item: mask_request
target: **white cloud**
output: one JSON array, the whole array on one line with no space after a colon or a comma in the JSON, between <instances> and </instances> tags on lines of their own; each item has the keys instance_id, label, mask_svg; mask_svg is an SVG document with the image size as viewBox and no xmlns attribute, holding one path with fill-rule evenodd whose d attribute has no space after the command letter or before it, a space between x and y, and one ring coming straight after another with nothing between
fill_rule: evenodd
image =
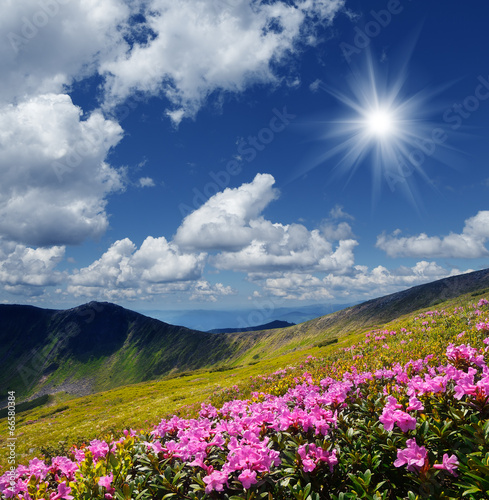
<instances>
[{"instance_id":1,"label":"white cloud","mask_svg":"<svg viewBox=\"0 0 489 500\"><path fill-rule=\"evenodd\" d=\"M311 44L315 44L314 23L330 23L336 14L343 6L345 0L304 0L265 2L206 0L148 0L146 12L147 26L156 36L132 47L130 51L122 52L116 59L103 61L100 72L106 77L107 106L111 106L126 99L135 90L157 95L164 94L174 106L167 114L177 124L186 116L194 116L205 100L215 91L239 92L253 83L276 83L278 78L271 69L271 63L282 61L296 50L296 44L300 41Z\"/></svg>"},{"instance_id":2,"label":"white cloud","mask_svg":"<svg viewBox=\"0 0 489 500\"><path fill-rule=\"evenodd\" d=\"M316 93L322 83L323 82L319 79L314 80L309 86L309 89L312 91L310 92Z\"/></svg>"},{"instance_id":3,"label":"white cloud","mask_svg":"<svg viewBox=\"0 0 489 500\"><path fill-rule=\"evenodd\" d=\"M311 274L289 272L277 277L267 278L262 285L266 293L285 300L330 300L336 298L328 289L320 278Z\"/></svg>"},{"instance_id":4,"label":"white cloud","mask_svg":"<svg viewBox=\"0 0 489 500\"><path fill-rule=\"evenodd\" d=\"M177 231L174 241L183 248L203 250L216 250L221 252L210 259L212 263L217 269L240 271L251 273L264 273L278 270L301 269L305 271L332 271L343 272L354 263L353 249L358 243L352 239L341 239L336 247L318 230L309 231L303 224L284 225L264 219L262 212L270 202L278 196L277 191L273 187L275 180L270 174L258 174L252 182L233 189L228 188L212 197L201 207L186 217ZM340 236L352 234L348 224L332 228Z\"/></svg>"},{"instance_id":5,"label":"white cloud","mask_svg":"<svg viewBox=\"0 0 489 500\"><path fill-rule=\"evenodd\" d=\"M278 197L278 191L272 187L275 182L274 178L268 174L257 174L253 181L234 189L228 188L212 197L202 206L187 216L178 229L174 239L177 244L185 248L211 250L220 250L224 249L239 250L250 244L253 239L269 229L262 226L264 222L260 217L261 213L269 203Z\"/></svg>"},{"instance_id":6,"label":"white cloud","mask_svg":"<svg viewBox=\"0 0 489 500\"><path fill-rule=\"evenodd\" d=\"M402 289L433 281L461 273L458 269L446 269L433 262L421 261L412 267L402 267L392 270L379 266L371 270L366 266L354 266L348 274L342 275L330 273L322 278L306 273L289 272L263 279L259 277L251 277L255 283L261 285L267 294L285 299L306 300L316 300L337 299L360 300L373 297L377 297L395 292Z\"/></svg>"},{"instance_id":7,"label":"white cloud","mask_svg":"<svg viewBox=\"0 0 489 500\"><path fill-rule=\"evenodd\" d=\"M148 187L154 187L155 185L155 183L153 179L149 177L143 177L139 179L138 183L139 187L143 187L141 188Z\"/></svg>"},{"instance_id":8,"label":"white cloud","mask_svg":"<svg viewBox=\"0 0 489 500\"><path fill-rule=\"evenodd\" d=\"M322 234L330 241L337 241L356 238L349 223L343 222L338 223L337 221L344 219L353 221L354 217L344 211L342 206L337 204L330 210L328 218L323 221L320 227Z\"/></svg>"},{"instance_id":9,"label":"white cloud","mask_svg":"<svg viewBox=\"0 0 489 500\"><path fill-rule=\"evenodd\" d=\"M172 105L167 114L177 124L186 116L193 116L214 91L239 92L256 83L275 84L281 80L271 69L276 63L285 65L289 56L294 54L302 44L315 45L315 26L330 24L338 11L343 8L344 0L279 0L272 2L245 0L224 1L220 0L132 0L3 0L0 24L0 104L21 101L41 94L65 92L73 83L97 74L102 77L106 110L137 92L166 97ZM296 85L297 76L284 79Z\"/></svg>"},{"instance_id":10,"label":"white cloud","mask_svg":"<svg viewBox=\"0 0 489 500\"><path fill-rule=\"evenodd\" d=\"M45 287L59 284L63 278L63 274L55 270L58 263L63 259L65 252L65 247L38 248L36 249L13 243L0 240L0 284L2 284L5 290L11 293L18 293L30 295L43 293Z\"/></svg>"},{"instance_id":11,"label":"white cloud","mask_svg":"<svg viewBox=\"0 0 489 500\"><path fill-rule=\"evenodd\" d=\"M466 220L464 228L461 234L452 233L442 237L435 236L431 237L424 233L410 237L399 237L400 231L398 230L389 236L384 234L378 236L376 246L384 251L391 257L433 258L437 257L450 258L476 258L487 257L489 253L485 245L489 237L489 211L479 211L477 215Z\"/></svg>"},{"instance_id":12,"label":"white cloud","mask_svg":"<svg viewBox=\"0 0 489 500\"><path fill-rule=\"evenodd\" d=\"M351 227L348 223L344 222L337 224L330 222L325 221L321 226L321 231L328 241L333 241L350 239L355 238Z\"/></svg>"},{"instance_id":13,"label":"white cloud","mask_svg":"<svg viewBox=\"0 0 489 500\"><path fill-rule=\"evenodd\" d=\"M343 210L343 206L337 204L330 210L329 215L332 220L342 220L340 219L354 220L354 217Z\"/></svg>"},{"instance_id":14,"label":"white cloud","mask_svg":"<svg viewBox=\"0 0 489 500\"><path fill-rule=\"evenodd\" d=\"M3 0L0 21L0 60L2 67L0 75L0 104L23 100L27 97L47 93L61 93L66 85L70 85L73 81L95 73L101 61L115 59L119 52L125 52L129 47L123 37L131 11L129 2L121 0L45 0L41 1L25 0ZM132 2L137 9L138 2Z\"/></svg>"},{"instance_id":15,"label":"white cloud","mask_svg":"<svg viewBox=\"0 0 489 500\"><path fill-rule=\"evenodd\" d=\"M81 119L82 112L67 95L48 94L31 98L16 105L5 105L0 110L0 170L2 181L0 185L0 237L20 243L43 246L78 244L89 238L95 238L104 233L109 224L105 210L107 194L123 188L123 176L104 161L109 150L119 142L123 131L117 123L104 119L100 113L95 112L85 119Z\"/></svg>"},{"instance_id":16,"label":"white cloud","mask_svg":"<svg viewBox=\"0 0 489 500\"><path fill-rule=\"evenodd\" d=\"M123 296L125 298L132 298L142 293L151 294L162 293L176 288L167 286L179 281L186 282L200 280L202 273L206 254L198 254L182 253L173 243L169 242L163 237L157 238L147 237L139 248L128 238L116 242L96 261L90 265L75 272L70 277L70 285L67 291L78 296L85 295ZM183 285L183 289L188 289L189 284Z\"/></svg>"},{"instance_id":17,"label":"white cloud","mask_svg":"<svg viewBox=\"0 0 489 500\"><path fill-rule=\"evenodd\" d=\"M321 236L318 230L308 231L304 226L295 224L286 226L271 223L266 221L270 228L269 239L265 233L261 240L253 240L249 246L238 252L227 252L217 255L213 260L214 265L219 269L241 271L251 273L271 273L277 270L299 270L306 272L311 270L324 272L333 271L342 273L354 264L353 250L358 243L353 240L340 241L335 250L332 244Z\"/></svg>"},{"instance_id":18,"label":"white cloud","mask_svg":"<svg viewBox=\"0 0 489 500\"><path fill-rule=\"evenodd\" d=\"M208 282L204 280L198 280L192 287L191 291L190 300L199 301L217 302L219 297L227 296L236 294L236 291L229 286L224 286L221 282L213 285Z\"/></svg>"}]
</instances>

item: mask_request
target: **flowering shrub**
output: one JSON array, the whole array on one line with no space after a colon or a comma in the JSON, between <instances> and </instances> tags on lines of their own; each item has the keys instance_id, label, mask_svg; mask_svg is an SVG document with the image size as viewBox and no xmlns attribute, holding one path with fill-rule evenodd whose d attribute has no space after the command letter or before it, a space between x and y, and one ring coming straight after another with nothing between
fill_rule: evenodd
<instances>
[{"instance_id":1,"label":"flowering shrub","mask_svg":"<svg viewBox=\"0 0 489 500\"><path fill-rule=\"evenodd\" d=\"M486 359L489 351L488 330L479 326L485 321L487 302L482 298L477 305L452 311L429 311L389 329L367 333L361 341L324 359L308 357L300 367L289 367L273 374L252 379L246 388L235 387L202 404L198 415L193 418L174 417L162 420L151 432L125 431L122 436L96 440L80 447L73 447L69 456L55 456L49 463L36 458L0 478L1 498L38 499L207 499L289 499L306 500L363 498L370 499L462 498L489 499L489 370ZM462 331L464 343L458 343Z\"/></svg>"}]
</instances>

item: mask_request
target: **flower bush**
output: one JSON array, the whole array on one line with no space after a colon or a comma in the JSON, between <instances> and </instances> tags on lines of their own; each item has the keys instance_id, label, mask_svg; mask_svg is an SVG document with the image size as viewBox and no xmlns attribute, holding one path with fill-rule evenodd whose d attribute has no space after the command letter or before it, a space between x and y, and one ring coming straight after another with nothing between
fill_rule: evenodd
<instances>
[{"instance_id":1,"label":"flower bush","mask_svg":"<svg viewBox=\"0 0 489 500\"><path fill-rule=\"evenodd\" d=\"M385 329L368 332L363 339L322 359L308 357L302 365L252 379L247 386L218 393L201 405L198 415L186 418L175 416L163 420L149 432L128 430L121 436L109 436L72 449L68 456L56 456L49 462L37 458L0 477L1 498L38 499L213 499L289 499L306 500L359 498L374 499L404 499L429 498L452 499L489 499L489 372L487 357L489 352L488 301L482 298L478 304L449 311L429 311Z\"/></svg>"}]
</instances>

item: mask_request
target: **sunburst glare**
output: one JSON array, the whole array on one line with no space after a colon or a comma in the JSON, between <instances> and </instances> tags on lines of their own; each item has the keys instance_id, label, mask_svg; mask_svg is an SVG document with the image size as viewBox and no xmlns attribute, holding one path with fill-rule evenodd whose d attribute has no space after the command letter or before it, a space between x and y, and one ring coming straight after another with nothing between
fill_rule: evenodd
<instances>
[{"instance_id":1,"label":"sunburst glare","mask_svg":"<svg viewBox=\"0 0 489 500\"><path fill-rule=\"evenodd\" d=\"M379 110L374 110L368 113L367 118L364 124L371 135L381 138L387 137L393 132L394 128L394 118L390 111L382 109L377 109Z\"/></svg>"},{"instance_id":2,"label":"sunburst glare","mask_svg":"<svg viewBox=\"0 0 489 500\"><path fill-rule=\"evenodd\" d=\"M427 172L433 160L445 162L443 151L449 149L446 143L447 135L440 125L433 121L433 115L439 115L439 110L432 104L433 98L444 89L431 90L423 89L413 93L408 92L408 77L407 62L397 71L394 79L386 77L387 69L384 63L382 73L368 54L364 68L352 70L345 91L340 91L333 87L322 84L318 87L331 95L344 107L344 118L320 122L323 132L321 138L327 149L296 173L295 180L319 165L327 165L334 174L346 175L349 181L360 166L370 168L372 172L374 197L378 196L385 185L392 191L401 190L414 204L418 206L415 179L421 179L434 185Z\"/></svg>"}]
</instances>

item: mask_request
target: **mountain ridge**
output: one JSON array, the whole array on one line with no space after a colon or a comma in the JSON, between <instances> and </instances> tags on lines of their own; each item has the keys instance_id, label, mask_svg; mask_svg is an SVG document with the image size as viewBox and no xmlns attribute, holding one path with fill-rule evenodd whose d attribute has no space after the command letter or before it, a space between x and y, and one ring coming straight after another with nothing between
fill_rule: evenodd
<instances>
[{"instance_id":1,"label":"mountain ridge","mask_svg":"<svg viewBox=\"0 0 489 500\"><path fill-rule=\"evenodd\" d=\"M57 392L68 392L74 395L84 395L129 384L177 375L194 370L228 369L245 364L251 364L283 354L333 340L350 332L371 328L418 309L430 307L440 301L489 287L489 268L440 280L381 297L293 326L269 330L233 333L208 333L169 324L108 302L92 302L66 310L42 309L34 306L0 305L0 360L4 369L0 373L0 401L9 390L17 390L19 397L37 397Z\"/></svg>"},{"instance_id":2,"label":"mountain ridge","mask_svg":"<svg viewBox=\"0 0 489 500\"><path fill-rule=\"evenodd\" d=\"M247 332L260 331L272 329L282 328L286 328L290 326L295 326L295 323L291 323L286 321L279 320L275 320L268 323L260 325L256 325L252 327L242 328L228 328L208 330L209 333L217 334L222 333L236 333Z\"/></svg>"}]
</instances>

